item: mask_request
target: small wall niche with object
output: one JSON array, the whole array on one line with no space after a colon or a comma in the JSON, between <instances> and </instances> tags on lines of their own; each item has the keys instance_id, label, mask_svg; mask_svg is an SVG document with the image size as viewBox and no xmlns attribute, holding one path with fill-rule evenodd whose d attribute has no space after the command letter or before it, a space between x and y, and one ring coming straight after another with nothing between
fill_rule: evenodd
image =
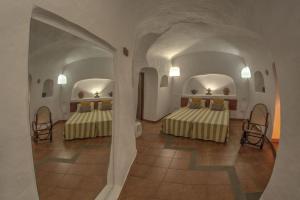
<instances>
[{"instance_id":1,"label":"small wall niche with object","mask_svg":"<svg viewBox=\"0 0 300 200\"><path fill-rule=\"evenodd\" d=\"M228 96L235 97L236 95L236 87L233 79L230 77L226 75L222 74L207 74L203 75L197 75L189 78L185 83L183 89L183 95L187 96L192 95L199 96L205 96L205 95L209 96L213 95L218 96Z\"/></svg>"},{"instance_id":2,"label":"small wall niche with object","mask_svg":"<svg viewBox=\"0 0 300 200\"><path fill-rule=\"evenodd\" d=\"M168 87L168 76L167 75L163 75L161 78L160 85L160 87Z\"/></svg>"},{"instance_id":3,"label":"small wall niche with object","mask_svg":"<svg viewBox=\"0 0 300 200\"><path fill-rule=\"evenodd\" d=\"M113 92L113 81L110 79L104 79L96 78L94 79L87 79L81 80L75 83L72 90L71 101L75 101L87 99L92 99L107 98L111 98L113 95L112 90Z\"/></svg>"},{"instance_id":4,"label":"small wall niche with object","mask_svg":"<svg viewBox=\"0 0 300 200\"><path fill-rule=\"evenodd\" d=\"M48 79L46 80L45 80L43 84L42 97L44 98L53 96L53 91L54 81L52 79Z\"/></svg>"},{"instance_id":5,"label":"small wall niche with object","mask_svg":"<svg viewBox=\"0 0 300 200\"><path fill-rule=\"evenodd\" d=\"M256 92L260 92L265 93L265 87L264 78L262 72L258 71L257 70L254 74L255 90Z\"/></svg>"}]
</instances>

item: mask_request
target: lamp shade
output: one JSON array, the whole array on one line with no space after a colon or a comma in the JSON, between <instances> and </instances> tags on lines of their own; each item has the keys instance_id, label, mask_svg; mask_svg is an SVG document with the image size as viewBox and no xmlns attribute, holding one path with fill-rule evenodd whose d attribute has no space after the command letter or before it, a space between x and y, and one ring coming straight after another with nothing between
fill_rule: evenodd
<instances>
[{"instance_id":1,"label":"lamp shade","mask_svg":"<svg viewBox=\"0 0 300 200\"><path fill-rule=\"evenodd\" d=\"M60 73L57 80L57 84L62 85L67 84L67 77L65 75L61 74Z\"/></svg>"},{"instance_id":2,"label":"lamp shade","mask_svg":"<svg viewBox=\"0 0 300 200\"><path fill-rule=\"evenodd\" d=\"M171 67L169 71L169 76L172 77L176 77L180 76L180 68L178 67Z\"/></svg>"},{"instance_id":3,"label":"lamp shade","mask_svg":"<svg viewBox=\"0 0 300 200\"><path fill-rule=\"evenodd\" d=\"M250 68L247 66L243 68L241 72L241 76L243 79L247 79L251 78L251 75Z\"/></svg>"}]
</instances>

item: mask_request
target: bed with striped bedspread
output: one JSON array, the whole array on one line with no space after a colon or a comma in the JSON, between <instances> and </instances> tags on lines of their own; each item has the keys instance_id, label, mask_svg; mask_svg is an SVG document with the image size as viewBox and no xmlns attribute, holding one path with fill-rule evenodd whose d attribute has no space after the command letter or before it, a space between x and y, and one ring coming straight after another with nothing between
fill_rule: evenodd
<instances>
[{"instance_id":1,"label":"bed with striped bedspread","mask_svg":"<svg viewBox=\"0 0 300 200\"><path fill-rule=\"evenodd\" d=\"M172 113L166 117L162 120L162 129L163 133L172 135L177 136L187 137L195 139L211 140L217 142L225 142L228 136L229 132L229 110L219 111L213 111L208 108L196 109L190 109L187 107L178 110Z\"/></svg>"},{"instance_id":2,"label":"bed with striped bedspread","mask_svg":"<svg viewBox=\"0 0 300 200\"><path fill-rule=\"evenodd\" d=\"M65 140L69 140L83 138L91 138L101 136L110 136L112 131L112 119L111 110L108 111L94 110L93 111L84 113L81 113L77 112L73 114L65 124L64 133Z\"/></svg>"}]
</instances>

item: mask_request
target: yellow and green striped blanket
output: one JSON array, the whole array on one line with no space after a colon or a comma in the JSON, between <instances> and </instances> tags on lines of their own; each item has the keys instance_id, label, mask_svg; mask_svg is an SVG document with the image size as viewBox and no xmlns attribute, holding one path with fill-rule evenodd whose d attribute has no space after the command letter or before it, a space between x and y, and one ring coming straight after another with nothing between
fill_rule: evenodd
<instances>
[{"instance_id":1,"label":"yellow and green striped blanket","mask_svg":"<svg viewBox=\"0 0 300 200\"><path fill-rule=\"evenodd\" d=\"M112 131L112 119L111 110L107 111L93 110L93 111L85 113L81 113L77 112L72 115L65 124L64 133L65 140L69 140L81 138L91 138L99 136L110 136Z\"/></svg>"},{"instance_id":2,"label":"yellow and green striped blanket","mask_svg":"<svg viewBox=\"0 0 300 200\"><path fill-rule=\"evenodd\" d=\"M227 137L229 136L229 110L219 111L213 111L208 108L196 109L190 109L187 107L178 110L172 113L166 117L162 120L162 130L165 134L169 134L177 136L187 137L195 139L211 140L217 142L225 142Z\"/></svg>"}]
</instances>

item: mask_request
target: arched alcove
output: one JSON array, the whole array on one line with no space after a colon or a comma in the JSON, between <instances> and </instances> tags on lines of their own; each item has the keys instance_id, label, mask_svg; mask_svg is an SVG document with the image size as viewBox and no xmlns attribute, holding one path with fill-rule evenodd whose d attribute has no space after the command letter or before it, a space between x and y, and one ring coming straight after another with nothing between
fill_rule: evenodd
<instances>
[{"instance_id":1,"label":"arched alcove","mask_svg":"<svg viewBox=\"0 0 300 200\"><path fill-rule=\"evenodd\" d=\"M71 100L83 99L94 98L96 92L100 94L98 95L101 97L108 97L112 94L113 88L113 81L110 79L105 79L96 78L92 79L87 79L81 80L75 83L72 90ZM80 97L79 93L80 94L81 92L82 96Z\"/></svg>"},{"instance_id":2,"label":"arched alcove","mask_svg":"<svg viewBox=\"0 0 300 200\"><path fill-rule=\"evenodd\" d=\"M160 87L168 87L168 76L167 75L163 75L161 78L160 85Z\"/></svg>"},{"instance_id":3,"label":"arched alcove","mask_svg":"<svg viewBox=\"0 0 300 200\"><path fill-rule=\"evenodd\" d=\"M234 80L229 76L222 74L207 74L203 75L197 75L189 78L184 84L183 90L183 94L198 94L202 95L206 94L207 90L210 89L212 93L213 94L218 95L222 95L224 94L224 90L229 90L229 95L236 95L236 88Z\"/></svg>"},{"instance_id":4,"label":"arched alcove","mask_svg":"<svg viewBox=\"0 0 300 200\"><path fill-rule=\"evenodd\" d=\"M53 92L54 82L52 79L48 79L46 80L45 80L43 84L42 97L44 98L48 97L52 97L53 96Z\"/></svg>"},{"instance_id":5,"label":"arched alcove","mask_svg":"<svg viewBox=\"0 0 300 200\"><path fill-rule=\"evenodd\" d=\"M260 92L265 93L265 87L264 78L262 72L258 71L257 70L254 74L255 90L256 92Z\"/></svg>"}]
</instances>

